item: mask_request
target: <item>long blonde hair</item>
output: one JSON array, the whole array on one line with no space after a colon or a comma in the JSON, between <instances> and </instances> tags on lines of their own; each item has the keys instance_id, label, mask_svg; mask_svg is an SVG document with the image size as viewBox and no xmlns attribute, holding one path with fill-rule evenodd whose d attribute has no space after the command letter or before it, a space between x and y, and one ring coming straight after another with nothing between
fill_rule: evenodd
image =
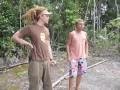
<instances>
[{"instance_id":1,"label":"long blonde hair","mask_svg":"<svg viewBox=\"0 0 120 90\"><path fill-rule=\"evenodd\" d=\"M22 17L22 19L23 19L25 24L32 24L36 23L39 19L39 14L43 11L48 9L42 6L34 5L35 6L27 11L26 12Z\"/></svg>"}]
</instances>

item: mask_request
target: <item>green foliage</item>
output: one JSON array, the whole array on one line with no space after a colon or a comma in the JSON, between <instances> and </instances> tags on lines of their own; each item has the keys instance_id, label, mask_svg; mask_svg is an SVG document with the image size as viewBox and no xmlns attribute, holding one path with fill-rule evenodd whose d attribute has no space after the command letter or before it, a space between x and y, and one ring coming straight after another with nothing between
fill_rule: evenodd
<instances>
[{"instance_id":1,"label":"green foliage","mask_svg":"<svg viewBox=\"0 0 120 90\"><path fill-rule=\"evenodd\" d=\"M11 3L6 0L2 2L1 1L0 12L1 12L0 15L0 49L1 53L0 51L0 56L3 56L7 53L11 54L10 53L10 51L13 49L14 45L10 38L11 38L11 34L13 34L15 29L17 29L19 25L19 17L17 17L18 15L18 13L16 13L17 9L15 5L13 8L13 3Z\"/></svg>"},{"instance_id":2,"label":"green foliage","mask_svg":"<svg viewBox=\"0 0 120 90\"><path fill-rule=\"evenodd\" d=\"M14 68L10 71L16 76L14 77L21 77L27 73L27 71L26 71L28 67L28 65L23 65L21 66L16 67L18 68Z\"/></svg>"},{"instance_id":3,"label":"green foliage","mask_svg":"<svg viewBox=\"0 0 120 90\"><path fill-rule=\"evenodd\" d=\"M117 18L112 20L109 20L111 21L107 24L107 28L111 30L118 29L120 28L120 17Z\"/></svg>"},{"instance_id":4,"label":"green foliage","mask_svg":"<svg viewBox=\"0 0 120 90\"><path fill-rule=\"evenodd\" d=\"M66 4L65 8L66 7L65 11L66 17L66 24L69 26L73 25L75 21L75 19L80 18L78 6L77 7L74 1L70 1L72 2L65 2Z\"/></svg>"},{"instance_id":5,"label":"green foliage","mask_svg":"<svg viewBox=\"0 0 120 90\"><path fill-rule=\"evenodd\" d=\"M19 12L20 10L20 2L18 1L4 0L0 2L0 13L1 11L0 16L0 56L11 56L15 53L11 53L15 50L16 47L15 42L14 44L11 40L11 37L16 31L17 30L20 28L20 12ZM25 0L25 2L23 3L21 3L22 4L21 8L22 7L24 8L29 6L29 8L31 4L32 5L29 0ZM22 8L22 12L24 13L24 11ZM23 0L19 0L21 1Z\"/></svg>"},{"instance_id":6,"label":"green foliage","mask_svg":"<svg viewBox=\"0 0 120 90\"><path fill-rule=\"evenodd\" d=\"M74 22L76 18L80 18L84 19L85 17L86 12L87 8L88 7L88 12L86 13L90 15L88 15L88 20L91 20L91 23L86 26L86 30L88 33L88 37L93 44L94 38L93 27L93 22L92 24L93 19L92 17L94 3L91 0L89 7L88 6L87 7L88 3L89 0L57 0L59 1L53 0L1 0L0 3L0 56L4 56L3 54L7 53L10 57L12 55L12 51L15 50L16 46L11 40L11 37L14 32L20 28L20 15L22 15L30 8L35 4L41 5L45 6L49 8L49 10L53 12L53 14L51 17L50 23L49 27L52 34L52 42L56 44L61 43L65 45L67 36L69 31L73 30L74 26ZM116 44L116 42L120 41L119 37L120 23L120 18L115 19L117 16L117 12L114 0L108 0L106 3L106 0L101 0L100 2L98 1L95 2L99 4L104 3L105 3L108 5L107 10L104 15L102 15L100 19L102 20L102 28L105 28L101 30L96 30L96 42L102 43L102 41L109 40L115 44ZM120 1L117 0L118 5L120 5ZM22 23L22 27L24 25L23 21ZM105 38L105 40L102 39ZM21 10L21 14L20 12ZM111 20L113 21L110 21Z\"/></svg>"},{"instance_id":7,"label":"green foliage","mask_svg":"<svg viewBox=\"0 0 120 90\"><path fill-rule=\"evenodd\" d=\"M4 38L0 38L0 50L1 48L0 56L3 56L4 53L5 57L7 53L9 56L13 56L12 55L11 51L15 48L15 44L11 41L10 37L2 37Z\"/></svg>"},{"instance_id":8,"label":"green foliage","mask_svg":"<svg viewBox=\"0 0 120 90\"><path fill-rule=\"evenodd\" d=\"M19 28L16 26L19 26L19 13L17 13L18 9L15 5L14 7L13 4L6 1L2 1L4 2L1 2L0 11L1 11L0 16L0 24L1 28L0 26L0 32L2 32L2 35L7 36L12 35L10 34L14 32L14 28Z\"/></svg>"},{"instance_id":9,"label":"green foliage","mask_svg":"<svg viewBox=\"0 0 120 90\"><path fill-rule=\"evenodd\" d=\"M118 40L120 37L119 38L120 30L120 18L116 18L116 19L109 21L111 22L107 24L106 27L108 31L107 30L108 38L114 41L118 41Z\"/></svg>"},{"instance_id":10,"label":"green foliage","mask_svg":"<svg viewBox=\"0 0 120 90\"><path fill-rule=\"evenodd\" d=\"M119 48L120 42L120 18L115 18L117 19L110 20L109 24L108 22L105 28L101 30L97 31L96 32L96 44L97 48L101 49L102 50L113 49L111 48L116 49L116 51L120 52L120 46Z\"/></svg>"}]
</instances>

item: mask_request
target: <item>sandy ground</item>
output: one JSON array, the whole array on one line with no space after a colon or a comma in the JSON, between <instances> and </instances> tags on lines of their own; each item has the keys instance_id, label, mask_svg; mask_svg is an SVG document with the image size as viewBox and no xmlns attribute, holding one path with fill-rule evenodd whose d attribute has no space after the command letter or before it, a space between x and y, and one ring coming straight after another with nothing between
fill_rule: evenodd
<instances>
[{"instance_id":1,"label":"sandy ground","mask_svg":"<svg viewBox=\"0 0 120 90\"><path fill-rule=\"evenodd\" d=\"M88 71L83 77L80 85L81 89L79 90L120 90L120 84L119 86L120 80L120 57L118 56L99 57L94 57L90 56L88 60L88 64L89 66L100 61L104 60L108 60L108 61L104 63L94 67L90 69L88 69ZM28 65L23 65L25 66L20 66L13 69L9 70L6 72L0 74L0 90L28 90L28 84L29 86L27 72ZM51 67L51 74L52 82L54 82L59 78L65 74L68 70L66 69L68 68L66 58L64 57L65 55L63 54L63 57L61 54L61 59L57 58L56 57L57 63L57 65ZM66 80L64 80L58 84L59 85L55 87L54 90L67 90L68 83L68 79Z\"/></svg>"},{"instance_id":2,"label":"sandy ground","mask_svg":"<svg viewBox=\"0 0 120 90\"><path fill-rule=\"evenodd\" d=\"M80 86L81 89L79 90L120 90L120 58L116 59L118 60L109 60L108 58L108 61L103 63L88 70L88 72L83 76ZM65 80L61 82L54 90L67 90L68 82L68 80Z\"/></svg>"}]
</instances>

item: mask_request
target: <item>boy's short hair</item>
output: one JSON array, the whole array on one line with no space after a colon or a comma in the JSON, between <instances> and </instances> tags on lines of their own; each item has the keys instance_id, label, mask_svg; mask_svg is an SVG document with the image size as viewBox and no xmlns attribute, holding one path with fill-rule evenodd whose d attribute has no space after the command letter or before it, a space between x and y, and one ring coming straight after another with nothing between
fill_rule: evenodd
<instances>
[{"instance_id":1,"label":"boy's short hair","mask_svg":"<svg viewBox=\"0 0 120 90\"><path fill-rule=\"evenodd\" d=\"M75 22L75 26L77 26L80 22L84 22L84 23L86 22L82 19L76 19Z\"/></svg>"}]
</instances>

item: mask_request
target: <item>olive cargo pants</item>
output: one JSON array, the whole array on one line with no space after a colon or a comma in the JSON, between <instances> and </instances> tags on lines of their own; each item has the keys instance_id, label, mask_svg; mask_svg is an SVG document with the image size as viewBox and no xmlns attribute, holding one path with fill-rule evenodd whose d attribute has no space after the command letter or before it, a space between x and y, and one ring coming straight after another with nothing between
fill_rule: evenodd
<instances>
[{"instance_id":1,"label":"olive cargo pants","mask_svg":"<svg viewBox=\"0 0 120 90\"><path fill-rule=\"evenodd\" d=\"M52 90L52 85L50 77L49 65L48 61L38 61L32 60L30 61L29 62L28 74L29 80L29 90Z\"/></svg>"}]
</instances>

